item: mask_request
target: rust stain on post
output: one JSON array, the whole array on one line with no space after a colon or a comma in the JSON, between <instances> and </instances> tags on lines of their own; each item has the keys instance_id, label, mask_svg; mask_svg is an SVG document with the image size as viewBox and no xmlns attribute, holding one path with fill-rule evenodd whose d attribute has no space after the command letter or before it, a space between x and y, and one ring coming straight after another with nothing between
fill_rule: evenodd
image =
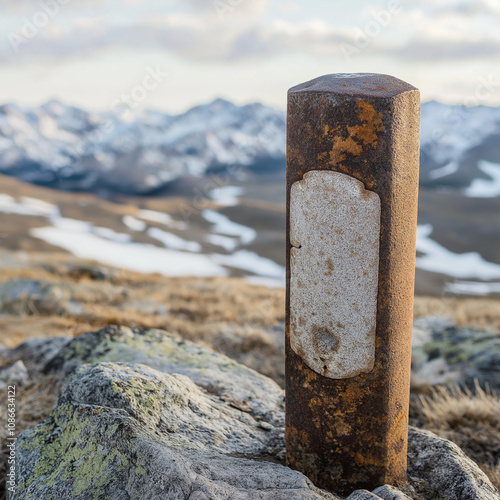
<instances>
[{"instance_id":1,"label":"rust stain on post","mask_svg":"<svg viewBox=\"0 0 500 500\"><path fill-rule=\"evenodd\" d=\"M391 76L371 74L345 75L325 75L290 89L288 97L287 152L287 228L286 431L288 464L303 472L318 486L343 495L360 488L372 489L381 484L402 484L406 477L407 435L417 206L420 102L418 89ZM347 378L336 372L334 352L323 370L315 366L315 361L298 354L291 346L290 317L294 318L294 336L310 336L314 350L319 338L321 350L330 342L333 351L340 351L346 326L339 316L335 301L328 299L321 312L330 318L327 331L307 315L315 310L303 305L301 310L290 311L291 283L290 257L295 250L290 239L290 207L292 186L303 179L308 171L326 171L344 174L362 183L364 196L377 195L380 200L380 222L375 323L374 363L371 369ZM332 258L325 255L323 280L335 279L335 252ZM340 241L346 228L332 220L330 225ZM357 317L359 305L352 301L352 315ZM323 297L313 297L314 304Z\"/></svg>"}]
</instances>

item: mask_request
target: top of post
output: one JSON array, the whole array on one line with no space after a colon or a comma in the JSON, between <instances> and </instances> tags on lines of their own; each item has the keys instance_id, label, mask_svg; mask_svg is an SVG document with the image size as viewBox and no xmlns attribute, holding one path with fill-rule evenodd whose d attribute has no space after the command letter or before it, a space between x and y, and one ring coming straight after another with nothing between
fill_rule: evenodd
<instances>
[{"instance_id":1,"label":"top of post","mask_svg":"<svg viewBox=\"0 0 500 500\"><path fill-rule=\"evenodd\" d=\"M288 93L331 93L355 97L390 98L409 91L418 91L417 88L399 79L389 75L372 73L339 73L325 75L295 86L289 89Z\"/></svg>"}]
</instances>

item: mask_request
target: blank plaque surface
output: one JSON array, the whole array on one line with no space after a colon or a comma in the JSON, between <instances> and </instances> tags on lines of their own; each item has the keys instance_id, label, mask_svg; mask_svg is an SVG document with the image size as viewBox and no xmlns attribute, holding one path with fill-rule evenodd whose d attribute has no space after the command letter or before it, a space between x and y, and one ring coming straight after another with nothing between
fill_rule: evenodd
<instances>
[{"instance_id":1,"label":"blank plaque surface","mask_svg":"<svg viewBox=\"0 0 500 500\"><path fill-rule=\"evenodd\" d=\"M363 183L348 175L334 171L311 170L291 186L290 199L290 242L292 246L290 256L290 346L311 369L323 376L336 379L349 378L372 370L374 365L380 235L380 197L375 193L365 189Z\"/></svg>"}]
</instances>

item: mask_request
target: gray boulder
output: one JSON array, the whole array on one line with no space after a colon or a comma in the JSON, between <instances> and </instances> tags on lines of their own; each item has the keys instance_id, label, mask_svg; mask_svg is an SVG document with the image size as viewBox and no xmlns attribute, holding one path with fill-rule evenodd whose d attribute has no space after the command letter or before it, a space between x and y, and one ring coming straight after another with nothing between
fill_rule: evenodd
<instances>
[{"instance_id":1,"label":"gray boulder","mask_svg":"<svg viewBox=\"0 0 500 500\"><path fill-rule=\"evenodd\" d=\"M62 347L70 341L71 337L53 337L51 338L32 338L14 348L0 351L0 358L4 364L10 364L18 361L22 361L29 372L33 374L40 373L51 359L57 355Z\"/></svg>"},{"instance_id":2,"label":"gray boulder","mask_svg":"<svg viewBox=\"0 0 500 500\"><path fill-rule=\"evenodd\" d=\"M22 360L18 360L10 366L0 369L0 388L4 389L8 386L13 385L19 386L21 387L27 384L29 380L29 375L25 365Z\"/></svg>"},{"instance_id":3,"label":"gray boulder","mask_svg":"<svg viewBox=\"0 0 500 500\"><path fill-rule=\"evenodd\" d=\"M347 500L380 500L380 497L366 490L357 490L347 497Z\"/></svg>"},{"instance_id":4,"label":"gray boulder","mask_svg":"<svg viewBox=\"0 0 500 500\"><path fill-rule=\"evenodd\" d=\"M263 400L261 408L262 421L215 394L208 392L184 375L162 373L144 365L103 362L92 366L83 365L65 382L52 415L35 429L22 434L18 441L17 490L9 499L50 498L54 500L71 498L82 499L101 498L121 500L126 498L149 499L196 499L200 500L233 499L291 500L298 499L334 499L339 497L317 489L305 476L278 463L283 452L283 421L281 408ZM249 391L248 400L256 399L257 395Z\"/></svg>"},{"instance_id":5,"label":"gray boulder","mask_svg":"<svg viewBox=\"0 0 500 500\"><path fill-rule=\"evenodd\" d=\"M439 385L463 385L475 390L475 379L483 389L487 386L496 391L500 390L500 333L466 327L451 326L444 321L426 321L422 318L414 325L414 343L412 351L412 385L414 389L426 388Z\"/></svg>"},{"instance_id":6,"label":"gray boulder","mask_svg":"<svg viewBox=\"0 0 500 500\"><path fill-rule=\"evenodd\" d=\"M397 488L390 485L384 485L374 490L373 493L379 497L383 500L410 500L410 497Z\"/></svg>"},{"instance_id":7,"label":"gray boulder","mask_svg":"<svg viewBox=\"0 0 500 500\"><path fill-rule=\"evenodd\" d=\"M34 429L23 432L17 442L17 490L9 493L9 500L41 498L54 500L72 498L79 500L99 498L113 499L204 500L260 500L339 499L337 495L319 490L305 476L284 466L284 393L273 381L223 356L161 331L112 327L89 333L65 343L45 364L43 371L59 373L66 377L52 414ZM498 493L485 475L457 446L428 432L409 428L409 485L403 492L414 499L499 499ZM405 498L383 496L386 487L379 492L356 491L353 498Z\"/></svg>"},{"instance_id":8,"label":"gray boulder","mask_svg":"<svg viewBox=\"0 0 500 500\"><path fill-rule=\"evenodd\" d=\"M256 416L266 413L272 408L284 411L284 395L282 389L270 379L228 358L161 330L147 330L136 328L111 326L101 330L84 334L64 345L57 355L48 362L43 369L44 373L61 372L65 374L70 373L83 363L90 364L102 361L137 363L144 364L164 373L176 373L185 375L205 390L231 403L232 406Z\"/></svg>"},{"instance_id":9,"label":"gray boulder","mask_svg":"<svg viewBox=\"0 0 500 500\"><path fill-rule=\"evenodd\" d=\"M491 483L486 474L451 441L437 437L432 432L410 428L408 447L408 474L410 481L424 498L438 498L442 500L498 500L500 496L499 492Z\"/></svg>"}]
</instances>

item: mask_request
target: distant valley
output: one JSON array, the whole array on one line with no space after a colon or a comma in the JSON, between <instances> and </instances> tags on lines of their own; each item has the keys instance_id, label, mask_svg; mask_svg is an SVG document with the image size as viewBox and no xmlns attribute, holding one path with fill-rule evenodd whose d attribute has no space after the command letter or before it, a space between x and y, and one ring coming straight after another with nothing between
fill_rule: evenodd
<instances>
[{"instance_id":1,"label":"distant valley","mask_svg":"<svg viewBox=\"0 0 500 500\"><path fill-rule=\"evenodd\" d=\"M11 104L0 107L0 173L6 175L0 178L0 245L10 250L65 251L87 258L144 272L162 272L168 275L235 275L276 286L283 285L285 201L285 114L257 103L240 107L220 99L175 117L155 111L103 113L91 113L53 101L32 110ZM500 295L500 109L487 107L465 108L433 102L422 104L421 174L416 289L417 293L447 297L455 295Z\"/></svg>"}]
</instances>

